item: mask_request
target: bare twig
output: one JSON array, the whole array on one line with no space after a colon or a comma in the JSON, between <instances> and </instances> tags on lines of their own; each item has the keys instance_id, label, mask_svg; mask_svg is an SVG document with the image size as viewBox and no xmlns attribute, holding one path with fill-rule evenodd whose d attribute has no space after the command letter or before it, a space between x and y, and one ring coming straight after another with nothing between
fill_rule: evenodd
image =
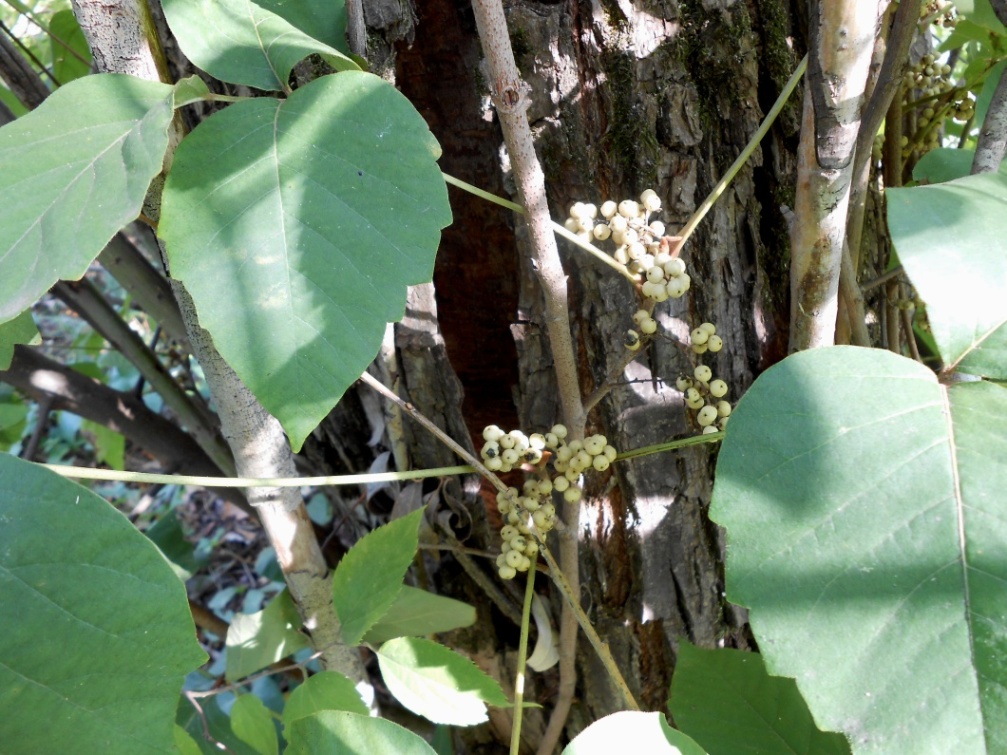
<instances>
[{"instance_id":1,"label":"bare twig","mask_svg":"<svg viewBox=\"0 0 1007 755\"><path fill-rule=\"evenodd\" d=\"M987 113L979 132L975 155L971 170L971 174L977 174L997 171L1007 149L1007 76L1001 75L989 105Z\"/></svg>"}]
</instances>

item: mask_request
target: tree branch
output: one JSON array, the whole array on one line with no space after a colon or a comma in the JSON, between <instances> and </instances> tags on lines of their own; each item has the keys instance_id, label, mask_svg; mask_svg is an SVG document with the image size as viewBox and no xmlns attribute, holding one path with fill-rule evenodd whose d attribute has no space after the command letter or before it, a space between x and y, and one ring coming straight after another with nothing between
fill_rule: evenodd
<instances>
[{"instance_id":1,"label":"tree branch","mask_svg":"<svg viewBox=\"0 0 1007 755\"><path fill-rule=\"evenodd\" d=\"M490 86L522 205L526 208L533 266L542 287L545 305L545 325L553 358L564 421L573 440L583 436L586 417L582 401L569 319L569 308L566 278L552 231L543 171L537 157L526 113L529 101L514 58L504 11L500 0L473 0L472 4L482 48L490 71ZM566 723L576 687L576 644L578 625L572 609L564 605L560 623L560 684L552 716L539 748L539 753L552 753ZM560 563L575 600L580 596L578 544L580 504L564 502L563 517L568 529L560 537Z\"/></svg>"},{"instance_id":2,"label":"tree branch","mask_svg":"<svg viewBox=\"0 0 1007 755\"><path fill-rule=\"evenodd\" d=\"M801 141L798 158L798 178L791 238L791 351L833 344L838 307L837 300L842 256L861 109L880 16L880 0L847 0L832 2L812 1L809 14L810 47Z\"/></svg>"},{"instance_id":3,"label":"tree branch","mask_svg":"<svg viewBox=\"0 0 1007 755\"><path fill-rule=\"evenodd\" d=\"M976 150L971 170L971 174L977 174L997 171L1007 149L1007 77L1002 74L990 102L989 107L978 136Z\"/></svg>"}]
</instances>

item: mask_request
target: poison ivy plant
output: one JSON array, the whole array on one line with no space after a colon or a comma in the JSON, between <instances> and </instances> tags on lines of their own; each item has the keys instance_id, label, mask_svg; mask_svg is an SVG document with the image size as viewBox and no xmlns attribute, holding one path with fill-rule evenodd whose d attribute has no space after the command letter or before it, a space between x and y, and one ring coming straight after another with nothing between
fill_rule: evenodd
<instances>
[{"instance_id":1,"label":"poison ivy plant","mask_svg":"<svg viewBox=\"0 0 1007 755\"><path fill-rule=\"evenodd\" d=\"M56 90L39 108L0 129L0 207L4 207L4 222L0 224L0 323L10 320L33 304L59 279L78 279L114 234L137 217L152 178L160 172L167 144L167 126L173 114L172 86L115 74L103 74L82 78Z\"/></svg>"},{"instance_id":2,"label":"poison ivy plant","mask_svg":"<svg viewBox=\"0 0 1007 755\"><path fill-rule=\"evenodd\" d=\"M221 353L263 405L284 425L295 451L375 356L387 322L402 318L407 286L430 280L441 229L451 221L445 185L436 163L440 149L419 114L390 84L371 74L348 72L315 80L283 100L261 98L240 102L206 120L179 146L165 189L159 233L166 242L173 276L183 281L195 301L201 324L211 332Z\"/></svg>"},{"instance_id":3,"label":"poison ivy plant","mask_svg":"<svg viewBox=\"0 0 1007 755\"><path fill-rule=\"evenodd\" d=\"M682 641L676 661L669 706L678 728L697 742L711 755L741 755L763 753L803 753L807 755L843 755L851 752L847 740L838 733L819 731L793 680L767 675L761 655L729 649L706 650Z\"/></svg>"},{"instance_id":4,"label":"poison ivy plant","mask_svg":"<svg viewBox=\"0 0 1007 755\"><path fill-rule=\"evenodd\" d=\"M4 492L0 525L0 602L8 612L15 606L17 620L5 621L0 643L0 733L5 753L66 752L132 753L173 748L172 719L184 675L206 660L196 641L184 589L161 554L128 520L95 494L46 470L6 455L0 455L0 487Z\"/></svg>"}]
</instances>

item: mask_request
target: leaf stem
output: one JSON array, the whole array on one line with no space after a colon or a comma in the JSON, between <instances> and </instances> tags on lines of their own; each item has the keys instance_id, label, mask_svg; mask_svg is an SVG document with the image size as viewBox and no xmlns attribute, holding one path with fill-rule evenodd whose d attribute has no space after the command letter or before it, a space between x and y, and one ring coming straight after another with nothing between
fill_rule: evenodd
<instances>
[{"instance_id":1,"label":"leaf stem","mask_svg":"<svg viewBox=\"0 0 1007 755\"><path fill-rule=\"evenodd\" d=\"M521 626L515 683L514 712L511 735L510 748L510 755L518 755L520 744L520 737L522 722L526 664L530 625L531 608L534 596L534 584L537 568L530 568L527 573L526 587L521 618Z\"/></svg>"},{"instance_id":2,"label":"leaf stem","mask_svg":"<svg viewBox=\"0 0 1007 755\"><path fill-rule=\"evenodd\" d=\"M639 285L639 280L627 268L612 257L590 243L583 240L560 224L550 221L554 233L561 236L606 264L635 285ZM442 172L445 182L481 198L522 215L527 215L527 210L521 205L500 197L454 177Z\"/></svg>"}]
</instances>

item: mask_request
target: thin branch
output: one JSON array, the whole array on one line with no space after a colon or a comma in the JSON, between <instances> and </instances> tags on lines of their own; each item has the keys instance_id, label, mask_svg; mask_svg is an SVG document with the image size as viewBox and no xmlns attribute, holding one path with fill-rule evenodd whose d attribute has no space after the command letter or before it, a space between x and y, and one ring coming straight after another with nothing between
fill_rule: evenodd
<instances>
[{"instance_id":1,"label":"thin branch","mask_svg":"<svg viewBox=\"0 0 1007 755\"><path fill-rule=\"evenodd\" d=\"M520 738L522 722L526 666L531 614L531 608L534 596L534 583L537 569L531 568L527 574L524 601L522 609L518 654L518 660L515 678L514 714L512 721L512 725L510 745L510 755L518 755L520 747Z\"/></svg>"},{"instance_id":2,"label":"thin branch","mask_svg":"<svg viewBox=\"0 0 1007 755\"><path fill-rule=\"evenodd\" d=\"M971 170L972 175L997 171L1007 149L1007 77L1002 74L993 95L985 118L979 131L975 155Z\"/></svg>"},{"instance_id":3,"label":"thin branch","mask_svg":"<svg viewBox=\"0 0 1007 755\"><path fill-rule=\"evenodd\" d=\"M866 291L886 283L891 280L900 276L905 272L901 264L891 270L861 285L862 290Z\"/></svg>"}]
</instances>

